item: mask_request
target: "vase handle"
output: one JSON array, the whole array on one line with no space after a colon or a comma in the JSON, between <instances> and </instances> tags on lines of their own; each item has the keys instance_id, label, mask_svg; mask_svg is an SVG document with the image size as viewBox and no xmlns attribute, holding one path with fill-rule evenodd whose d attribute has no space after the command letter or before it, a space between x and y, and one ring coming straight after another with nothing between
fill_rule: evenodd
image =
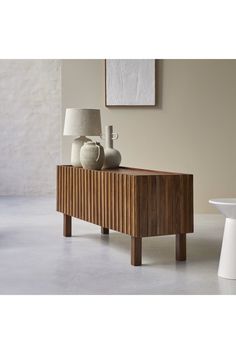
<instances>
[{"instance_id":1,"label":"vase handle","mask_svg":"<svg viewBox=\"0 0 236 354\"><path fill-rule=\"evenodd\" d=\"M119 136L119 134L117 133L112 133L112 140L117 140ZM101 140L104 140L105 138L105 137L102 133L100 136Z\"/></svg>"},{"instance_id":2,"label":"vase handle","mask_svg":"<svg viewBox=\"0 0 236 354\"><path fill-rule=\"evenodd\" d=\"M118 133L112 133L112 140L117 140L119 136Z\"/></svg>"},{"instance_id":3,"label":"vase handle","mask_svg":"<svg viewBox=\"0 0 236 354\"><path fill-rule=\"evenodd\" d=\"M98 161L100 157L101 147L100 145L96 144L96 145L98 149L98 155L96 159L96 163Z\"/></svg>"}]
</instances>

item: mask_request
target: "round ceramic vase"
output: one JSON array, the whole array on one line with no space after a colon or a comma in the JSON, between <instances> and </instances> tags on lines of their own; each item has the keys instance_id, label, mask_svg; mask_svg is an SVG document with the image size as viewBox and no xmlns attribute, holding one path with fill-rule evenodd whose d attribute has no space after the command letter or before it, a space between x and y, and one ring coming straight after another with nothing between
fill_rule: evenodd
<instances>
[{"instance_id":1,"label":"round ceramic vase","mask_svg":"<svg viewBox=\"0 0 236 354\"><path fill-rule=\"evenodd\" d=\"M103 167L105 169L111 169L116 168L120 165L121 159L121 155L119 151L113 148L105 148L105 157Z\"/></svg>"},{"instance_id":2,"label":"round ceramic vase","mask_svg":"<svg viewBox=\"0 0 236 354\"><path fill-rule=\"evenodd\" d=\"M81 136L81 137L74 139L73 143L72 141L71 158L71 162L72 166L77 167L82 167L80 159L80 151L82 147L85 142L91 141L92 140L85 137L86 136Z\"/></svg>"},{"instance_id":3,"label":"round ceramic vase","mask_svg":"<svg viewBox=\"0 0 236 354\"><path fill-rule=\"evenodd\" d=\"M101 143L89 141L91 142L85 142L80 151L80 160L83 168L88 169L95 170L99 170L102 168L104 161L104 148L99 144Z\"/></svg>"},{"instance_id":4,"label":"round ceramic vase","mask_svg":"<svg viewBox=\"0 0 236 354\"><path fill-rule=\"evenodd\" d=\"M105 129L105 149L104 151L105 155L103 167L105 169L111 169L116 168L120 165L121 161L121 155L119 151L113 148L113 140L115 140L118 138L118 134L117 133L113 133L113 126L106 126Z\"/></svg>"}]
</instances>

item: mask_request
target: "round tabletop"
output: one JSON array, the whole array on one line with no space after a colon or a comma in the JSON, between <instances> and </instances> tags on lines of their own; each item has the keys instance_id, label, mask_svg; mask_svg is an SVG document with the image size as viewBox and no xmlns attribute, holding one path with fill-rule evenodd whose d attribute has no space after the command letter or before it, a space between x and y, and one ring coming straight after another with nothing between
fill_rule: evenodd
<instances>
[{"instance_id":1,"label":"round tabletop","mask_svg":"<svg viewBox=\"0 0 236 354\"><path fill-rule=\"evenodd\" d=\"M222 205L236 205L236 198L216 198L218 199L213 199L209 200L209 203L213 204Z\"/></svg>"}]
</instances>

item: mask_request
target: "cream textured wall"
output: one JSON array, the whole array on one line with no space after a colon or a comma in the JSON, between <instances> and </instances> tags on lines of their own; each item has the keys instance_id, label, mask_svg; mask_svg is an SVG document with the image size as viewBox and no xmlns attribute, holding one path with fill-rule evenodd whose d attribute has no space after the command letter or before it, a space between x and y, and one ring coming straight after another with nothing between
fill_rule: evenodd
<instances>
[{"instance_id":1,"label":"cream textured wall","mask_svg":"<svg viewBox=\"0 0 236 354\"><path fill-rule=\"evenodd\" d=\"M62 64L62 121L64 121L65 107L101 108L103 125L113 123L114 129L121 136L115 145L122 153L122 164L128 166L183 172L194 174L195 200L195 212L215 212L214 208L208 205L208 199L214 197L236 197L236 165L235 161L236 143L235 135L236 129L236 60L164 60L159 62L158 69L158 96L159 104L157 108L106 108L104 104L104 60L64 60ZM70 159L70 147L71 139L63 137L62 144L62 160L67 163Z\"/></svg>"},{"instance_id":2,"label":"cream textured wall","mask_svg":"<svg viewBox=\"0 0 236 354\"><path fill-rule=\"evenodd\" d=\"M57 60L0 60L0 178L0 195L46 195L54 193L55 189L55 166L60 160L60 143L61 105L61 63Z\"/></svg>"}]
</instances>

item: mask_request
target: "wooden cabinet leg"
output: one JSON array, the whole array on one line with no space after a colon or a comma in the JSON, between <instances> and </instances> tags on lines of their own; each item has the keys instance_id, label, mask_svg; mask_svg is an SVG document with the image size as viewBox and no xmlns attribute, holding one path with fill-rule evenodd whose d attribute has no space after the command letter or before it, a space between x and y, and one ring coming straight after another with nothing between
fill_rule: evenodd
<instances>
[{"instance_id":1,"label":"wooden cabinet leg","mask_svg":"<svg viewBox=\"0 0 236 354\"><path fill-rule=\"evenodd\" d=\"M109 228L101 227L101 233L104 234L109 234Z\"/></svg>"},{"instance_id":2,"label":"wooden cabinet leg","mask_svg":"<svg viewBox=\"0 0 236 354\"><path fill-rule=\"evenodd\" d=\"M176 260L179 261L185 261L186 259L186 234L176 234Z\"/></svg>"},{"instance_id":3,"label":"wooden cabinet leg","mask_svg":"<svg viewBox=\"0 0 236 354\"><path fill-rule=\"evenodd\" d=\"M63 215L63 235L66 237L70 237L71 235L71 224L72 220L71 216L64 214Z\"/></svg>"},{"instance_id":4,"label":"wooden cabinet leg","mask_svg":"<svg viewBox=\"0 0 236 354\"><path fill-rule=\"evenodd\" d=\"M142 263L142 238L135 237L131 237L131 265L138 266L140 266Z\"/></svg>"}]
</instances>

